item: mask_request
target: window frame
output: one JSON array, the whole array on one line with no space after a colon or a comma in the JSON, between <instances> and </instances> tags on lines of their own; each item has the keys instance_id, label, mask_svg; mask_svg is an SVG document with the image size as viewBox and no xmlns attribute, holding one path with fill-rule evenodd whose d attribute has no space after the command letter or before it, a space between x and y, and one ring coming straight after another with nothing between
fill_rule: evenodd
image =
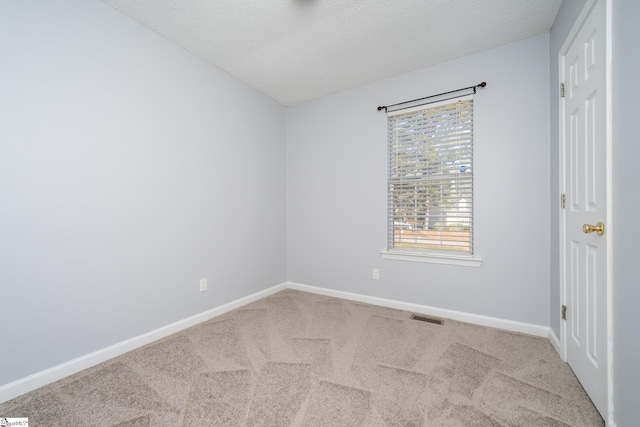
<instances>
[{"instance_id":1,"label":"window frame","mask_svg":"<svg viewBox=\"0 0 640 427\"><path fill-rule=\"evenodd\" d=\"M391 145L392 141L390 128L391 124L390 117L404 114L416 113L465 100L471 100L471 113L472 121L475 114L474 109L473 94L463 94L429 103L425 103L391 111L387 116L387 127L388 131L387 142L387 201L388 205L387 232L387 249L380 252L382 257L387 259L433 263L475 267L479 267L483 261L475 254L475 243L473 237L475 224L473 215L474 205L475 185L473 175L470 177L471 187L471 211L469 219L470 225L470 252L457 252L453 250L443 250L413 247L402 248L394 245L395 241L394 211L395 205L392 196L392 180L396 186L411 182L407 179L393 180L391 174L391 161L393 153ZM473 164L474 137L472 133L470 150L471 158L471 170L473 174ZM424 141L414 140L419 143Z\"/></svg>"}]
</instances>

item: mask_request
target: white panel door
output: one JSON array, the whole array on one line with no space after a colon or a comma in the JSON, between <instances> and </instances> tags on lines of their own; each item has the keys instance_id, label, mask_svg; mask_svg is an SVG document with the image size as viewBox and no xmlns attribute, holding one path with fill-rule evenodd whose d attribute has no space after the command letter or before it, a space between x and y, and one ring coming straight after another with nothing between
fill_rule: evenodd
<instances>
[{"instance_id":1,"label":"white panel door","mask_svg":"<svg viewBox=\"0 0 640 427\"><path fill-rule=\"evenodd\" d=\"M561 59L562 74L565 87L565 95L562 112L564 139L564 190L566 197L563 226L565 301L567 307L564 339L567 361L603 417L607 419L608 380L607 373L607 237L601 231L607 234L607 158L606 35L605 31L606 17L605 0L597 0Z\"/></svg>"}]
</instances>

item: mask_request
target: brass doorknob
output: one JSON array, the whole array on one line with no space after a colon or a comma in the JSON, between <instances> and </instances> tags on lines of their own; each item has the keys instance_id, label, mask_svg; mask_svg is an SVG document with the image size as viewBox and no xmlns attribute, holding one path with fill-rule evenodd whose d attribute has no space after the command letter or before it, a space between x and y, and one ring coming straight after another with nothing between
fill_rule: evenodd
<instances>
[{"instance_id":1,"label":"brass doorknob","mask_svg":"<svg viewBox=\"0 0 640 427\"><path fill-rule=\"evenodd\" d=\"M599 236L602 236L604 233L604 225L602 222L598 222L596 225L584 224L582 229L585 234L590 233L596 231Z\"/></svg>"}]
</instances>

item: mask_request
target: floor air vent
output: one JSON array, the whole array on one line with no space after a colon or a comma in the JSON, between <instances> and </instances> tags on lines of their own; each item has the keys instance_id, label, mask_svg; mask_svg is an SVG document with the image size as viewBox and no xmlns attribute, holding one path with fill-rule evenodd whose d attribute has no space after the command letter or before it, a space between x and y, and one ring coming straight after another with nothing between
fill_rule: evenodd
<instances>
[{"instance_id":1,"label":"floor air vent","mask_svg":"<svg viewBox=\"0 0 640 427\"><path fill-rule=\"evenodd\" d=\"M444 320L442 319L431 317L421 315L413 314L412 313L411 318L411 319L424 322L440 325L444 325Z\"/></svg>"}]
</instances>

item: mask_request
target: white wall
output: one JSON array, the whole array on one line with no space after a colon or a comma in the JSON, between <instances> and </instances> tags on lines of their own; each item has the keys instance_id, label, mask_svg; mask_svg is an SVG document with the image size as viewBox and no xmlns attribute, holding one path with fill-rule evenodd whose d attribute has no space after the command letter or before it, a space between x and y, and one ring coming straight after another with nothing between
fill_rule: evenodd
<instances>
[{"instance_id":1,"label":"white wall","mask_svg":"<svg viewBox=\"0 0 640 427\"><path fill-rule=\"evenodd\" d=\"M75 0L0 1L0 299L2 306L0 385L280 283L285 280L285 114L282 106L194 56L99 1ZM198 293L198 281L202 276L209 279L209 291Z\"/></svg>"},{"instance_id":2,"label":"white wall","mask_svg":"<svg viewBox=\"0 0 640 427\"><path fill-rule=\"evenodd\" d=\"M287 268L289 281L540 325L549 325L549 37L540 36L287 108ZM475 204L476 254L485 260L480 268L430 264L381 259L380 250L386 249L386 116L375 107L479 83L484 80L489 84L475 98ZM373 267L380 268L381 280L372 280Z\"/></svg>"},{"instance_id":3,"label":"white wall","mask_svg":"<svg viewBox=\"0 0 640 427\"><path fill-rule=\"evenodd\" d=\"M640 53L637 42L640 38L640 3L634 0L613 0L613 53L613 225L613 326L614 414L616 427L636 426L640 420L640 406L637 401L640 394L640 369L638 364L640 360L640 315L638 309L640 298L640 270L638 263L640 252L638 241L640 234L640 224L637 218L640 211L640 192L637 187L640 182L640 170L637 163L640 158L640 141L638 135L637 122L640 115L638 77L640 73Z\"/></svg>"}]
</instances>

